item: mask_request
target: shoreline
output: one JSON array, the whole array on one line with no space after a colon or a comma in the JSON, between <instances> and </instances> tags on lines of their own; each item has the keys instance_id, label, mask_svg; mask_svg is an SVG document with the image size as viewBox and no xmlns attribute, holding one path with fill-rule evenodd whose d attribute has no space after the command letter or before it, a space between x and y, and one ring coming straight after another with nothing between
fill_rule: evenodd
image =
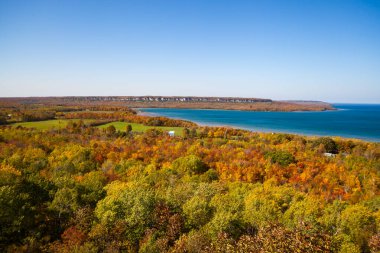
<instances>
[{"instance_id":1,"label":"shoreline","mask_svg":"<svg viewBox=\"0 0 380 253\"><path fill-rule=\"evenodd\" d=\"M211 110L243 111L262 112L313 112L334 111L338 110L332 104L324 103L309 104L309 103L302 104L283 102L278 102L274 101L269 103L268 102L264 102L252 104L244 103L219 103L215 102L211 103L189 102L176 103L158 102L143 102L125 103L125 107L126 106L132 109L147 109L151 108L164 109L188 109Z\"/></svg>"},{"instance_id":2,"label":"shoreline","mask_svg":"<svg viewBox=\"0 0 380 253\"><path fill-rule=\"evenodd\" d=\"M169 118L174 119L190 121L202 127L230 127L236 129L240 129L249 131L253 132L264 133L278 133L298 135L302 136L311 137L322 137L324 136L329 137L349 139L353 139L368 142L376 143L380 143L380 137L372 137L360 136L353 134L345 134L341 135L337 134L319 133L316 133L312 130L302 130L300 131L288 129L281 129L252 126L252 127L239 124L221 122L201 121L183 117L170 116L163 114L152 112L147 112L142 110L147 109L151 109L155 110L166 109L190 110L209 111L226 111L230 112L233 111L248 112L250 111L238 110L200 109L196 109L190 108L191 109L179 108L132 108L137 110L138 114L141 113L140 115L158 117L160 116ZM351 109L345 109L337 108L333 111L320 111L320 113L327 112L331 112L348 111ZM252 113L259 113L261 112L252 111ZM282 113L280 112L272 112L275 113ZM317 112L309 112L312 113L319 113Z\"/></svg>"}]
</instances>

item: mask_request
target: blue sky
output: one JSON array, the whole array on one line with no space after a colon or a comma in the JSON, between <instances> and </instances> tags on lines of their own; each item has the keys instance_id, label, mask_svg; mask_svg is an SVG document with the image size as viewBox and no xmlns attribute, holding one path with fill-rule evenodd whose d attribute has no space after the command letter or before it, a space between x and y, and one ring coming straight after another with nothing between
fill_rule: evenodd
<instances>
[{"instance_id":1,"label":"blue sky","mask_svg":"<svg viewBox=\"0 0 380 253\"><path fill-rule=\"evenodd\" d=\"M162 0L104 1L64 1L0 0L0 96L54 96L77 95L179 95L256 97L278 99L304 99L336 102L380 103L380 1L326 0L291 0L287 1L255 0L242 1L236 0L186 0L168 1Z\"/></svg>"}]
</instances>

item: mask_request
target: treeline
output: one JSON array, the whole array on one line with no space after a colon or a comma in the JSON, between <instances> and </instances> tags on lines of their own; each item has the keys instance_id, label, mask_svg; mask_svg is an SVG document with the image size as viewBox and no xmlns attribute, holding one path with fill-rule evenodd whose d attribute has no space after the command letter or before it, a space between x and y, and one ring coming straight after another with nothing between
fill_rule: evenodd
<instances>
[{"instance_id":1,"label":"treeline","mask_svg":"<svg viewBox=\"0 0 380 253\"><path fill-rule=\"evenodd\" d=\"M120 107L107 105L97 106L87 106L83 107L75 106L45 106L33 104L26 107L25 105L16 105L9 107L0 107L2 111L0 115L0 125L9 123L22 122L39 121L55 119L93 119L97 121L92 124L94 126L102 122L123 121L134 123L138 123L150 126L186 127L194 127L197 125L189 121L172 119L164 117L149 117L137 115L137 112L127 107Z\"/></svg>"},{"instance_id":2,"label":"treeline","mask_svg":"<svg viewBox=\"0 0 380 253\"><path fill-rule=\"evenodd\" d=\"M39 104L30 104L26 105L20 104L9 104L0 103L0 122L6 122L10 123L19 122L40 121L53 119L60 118L64 118L66 113L75 112L82 112L83 115L95 113L107 113L111 115L114 113L114 118L120 115L135 115L137 112L125 106L121 107L107 105L93 106L95 105L83 106L72 106L52 105L48 106Z\"/></svg>"},{"instance_id":3,"label":"treeline","mask_svg":"<svg viewBox=\"0 0 380 253\"><path fill-rule=\"evenodd\" d=\"M133 114L122 112L115 111L113 112L72 112L64 114L64 118L69 119L90 119L107 120L122 121L134 123L138 123L143 124L149 126L157 126L180 127L194 127L197 125L194 123L189 121L172 119L164 117L150 117Z\"/></svg>"},{"instance_id":4,"label":"treeline","mask_svg":"<svg viewBox=\"0 0 380 253\"><path fill-rule=\"evenodd\" d=\"M200 127L185 129L184 137L171 137L156 128L140 134L130 132L121 136L117 131L106 132L78 122L72 122L67 128L42 132L24 128L0 127L0 250L4 252L233 252L378 252L380 248L380 201L379 194L380 144L335 138L308 138L286 134L266 134L226 128ZM335 155L326 156L326 151Z\"/></svg>"},{"instance_id":5,"label":"treeline","mask_svg":"<svg viewBox=\"0 0 380 253\"><path fill-rule=\"evenodd\" d=\"M21 121L26 122L35 121L39 121L46 120L55 119L56 113L55 111L23 111L25 112L21 112Z\"/></svg>"}]
</instances>

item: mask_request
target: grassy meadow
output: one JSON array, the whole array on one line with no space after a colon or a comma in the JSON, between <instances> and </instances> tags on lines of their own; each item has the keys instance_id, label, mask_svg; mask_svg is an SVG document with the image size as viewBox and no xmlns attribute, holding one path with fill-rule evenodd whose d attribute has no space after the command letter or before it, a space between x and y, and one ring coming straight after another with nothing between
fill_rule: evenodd
<instances>
[{"instance_id":1,"label":"grassy meadow","mask_svg":"<svg viewBox=\"0 0 380 253\"><path fill-rule=\"evenodd\" d=\"M98 126L97 127L101 129L106 128L113 124L117 131L126 131L127 124L132 126L132 131L137 132L144 132L149 129L155 128L160 129L163 131L175 131L175 136L182 136L183 132L183 127L164 127L150 126L146 126L142 124L116 121ZM23 122L12 124L14 127L20 126L30 128L34 128L40 130L46 130L54 128L62 128L66 127L69 121L79 121L79 119L70 120L66 119L57 119L55 120L36 121L32 122ZM88 120L83 120L85 124L90 123L96 120L86 119Z\"/></svg>"},{"instance_id":2,"label":"grassy meadow","mask_svg":"<svg viewBox=\"0 0 380 253\"><path fill-rule=\"evenodd\" d=\"M131 125L132 129L132 131L137 132L144 132L148 130L153 128L160 129L163 131L175 131L175 136L182 136L183 132L183 127L166 127L150 126L146 126L142 124L134 123L123 122L117 121L118 122L113 122L106 124L98 126L98 128L102 128L100 129L106 128L111 125L113 125L116 129L118 131L126 131L126 129L127 125Z\"/></svg>"},{"instance_id":3,"label":"grassy meadow","mask_svg":"<svg viewBox=\"0 0 380 253\"><path fill-rule=\"evenodd\" d=\"M53 120L36 121L30 122L25 122L15 123L11 125L16 127L19 126L30 128L34 128L40 130L47 130L53 128L62 128L66 127L69 121L81 121L78 119L71 120L63 119L57 119ZM95 121L93 120L83 120L85 124Z\"/></svg>"}]
</instances>

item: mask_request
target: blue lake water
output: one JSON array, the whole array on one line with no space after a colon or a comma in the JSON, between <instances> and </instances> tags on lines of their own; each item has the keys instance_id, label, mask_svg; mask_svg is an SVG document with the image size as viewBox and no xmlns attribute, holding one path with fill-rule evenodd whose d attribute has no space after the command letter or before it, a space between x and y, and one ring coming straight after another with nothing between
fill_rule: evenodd
<instances>
[{"instance_id":1,"label":"blue lake water","mask_svg":"<svg viewBox=\"0 0 380 253\"><path fill-rule=\"evenodd\" d=\"M311 112L260 112L242 111L220 110L179 109L163 108L149 108L139 109L140 111L162 116L193 121L201 125L220 126L230 126L254 131L275 132L292 133L308 135L329 136L339 136L353 138L357 138L371 141L380 142L380 104L333 104L337 111Z\"/></svg>"}]
</instances>

